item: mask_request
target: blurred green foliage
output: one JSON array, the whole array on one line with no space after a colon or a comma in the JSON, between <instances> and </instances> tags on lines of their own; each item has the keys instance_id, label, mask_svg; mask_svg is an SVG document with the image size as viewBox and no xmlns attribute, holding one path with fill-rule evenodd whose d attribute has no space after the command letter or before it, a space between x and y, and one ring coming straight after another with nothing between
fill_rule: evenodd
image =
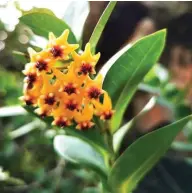
<instances>
[{"instance_id":1,"label":"blurred green foliage","mask_svg":"<svg viewBox=\"0 0 192 193\"><path fill-rule=\"evenodd\" d=\"M0 68L0 83L1 81L0 88L0 104L1 106L6 105L13 105L18 103L18 97L21 96L22 92L22 78L18 73L10 72L2 68Z\"/></svg>"}]
</instances>

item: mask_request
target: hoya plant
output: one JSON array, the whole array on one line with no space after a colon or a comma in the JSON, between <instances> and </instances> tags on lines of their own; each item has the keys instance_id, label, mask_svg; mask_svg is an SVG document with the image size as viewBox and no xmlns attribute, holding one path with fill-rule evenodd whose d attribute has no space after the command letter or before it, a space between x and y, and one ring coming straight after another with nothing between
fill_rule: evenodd
<instances>
[{"instance_id":1,"label":"hoya plant","mask_svg":"<svg viewBox=\"0 0 192 193\"><path fill-rule=\"evenodd\" d=\"M122 141L129 129L131 122L138 117L135 117L126 124L123 118L126 110L138 88L144 78L157 62L164 48L166 36L166 30L162 30L141 39L131 45L126 46L107 62L99 72L94 71L101 54L94 52L105 25L111 13L115 6L116 2L110 2L97 24L85 48L81 47L74 34L68 25L50 12L37 10L26 13L19 19L22 23L30 27L34 33L47 39L47 44L43 49L38 52L31 48L28 49L30 61L27 63L23 72L25 76L24 83L23 95L20 99L23 101L25 109L45 122L53 127L57 131L64 131L63 134L56 134L53 141L53 145L56 152L67 161L85 168L95 171L100 178L101 191L105 193L126 193L133 192L139 182L164 154L167 150L176 136L188 122L192 116L188 116L171 124L145 135L137 140L131 145L121 154L119 151ZM151 99L144 109L137 116L150 109Z\"/></svg>"}]
</instances>

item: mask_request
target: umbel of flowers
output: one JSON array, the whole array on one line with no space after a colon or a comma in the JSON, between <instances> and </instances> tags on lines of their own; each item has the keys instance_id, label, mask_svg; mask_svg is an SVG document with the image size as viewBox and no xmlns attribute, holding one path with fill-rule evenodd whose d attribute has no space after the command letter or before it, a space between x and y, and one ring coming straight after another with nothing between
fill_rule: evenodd
<instances>
[{"instance_id":1,"label":"umbel of flowers","mask_svg":"<svg viewBox=\"0 0 192 193\"><path fill-rule=\"evenodd\" d=\"M85 51L79 54L75 51L79 46L78 44L69 44L67 40L70 31L66 29L60 37L56 38L53 33L49 33L49 41L45 49L39 52L37 52L30 48L28 50L30 57L30 63L26 64L25 69L23 72L25 76L24 82L23 96L21 98L26 104L36 107L35 112L41 116L41 117L50 116L54 118L53 124L58 126L63 127L76 123L76 128L84 130L90 128L95 124L92 121L93 115L98 116L103 120L107 120L111 118L113 114L111 100L107 92L102 89L102 76L99 75L93 79L92 77L95 73L95 66L99 59L100 53L92 55L89 42L85 47Z\"/></svg>"}]
</instances>

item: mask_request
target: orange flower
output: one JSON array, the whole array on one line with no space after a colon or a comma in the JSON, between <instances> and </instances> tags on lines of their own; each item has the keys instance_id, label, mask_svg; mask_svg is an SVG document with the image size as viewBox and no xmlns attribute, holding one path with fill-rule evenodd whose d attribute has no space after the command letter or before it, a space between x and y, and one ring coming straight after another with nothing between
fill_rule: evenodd
<instances>
[{"instance_id":1,"label":"orange flower","mask_svg":"<svg viewBox=\"0 0 192 193\"><path fill-rule=\"evenodd\" d=\"M97 101L93 101L93 103L95 107L96 111L95 109L95 113L98 117L99 115L102 120L107 120L111 119L112 115L114 114L114 110L112 110L112 105L111 100L107 92L105 90L104 95L104 97L103 104Z\"/></svg>"},{"instance_id":2,"label":"orange flower","mask_svg":"<svg viewBox=\"0 0 192 193\"><path fill-rule=\"evenodd\" d=\"M98 61L100 57L100 53L96 54L97 55L92 55L90 45L88 42L85 47L85 51L80 55L75 52L72 53L72 56L74 60L74 65L77 73L79 73L83 75L91 74L95 74L96 73L95 70L95 66Z\"/></svg>"},{"instance_id":3,"label":"orange flower","mask_svg":"<svg viewBox=\"0 0 192 193\"><path fill-rule=\"evenodd\" d=\"M67 41L69 33L69 30L65 30L61 36L57 38L55 36L52 32L50 33L49 34L49 42L47 46L47 47L53 58L62 59L66 60L69 59L69 55L72 51L76 50L79 46L78 44L69 44Z\"/></svg>"},{"instance_id":4,"label":"orange flower","mask_svg":"<svg viewBox=\"0 0 192 193\"><path fill-rule=\"evenodd\" d=\"M71 121L66 117L59 117L55 118L55 119L52 124L63 128L64 127L70 126L71 125Z\"/></svg>"},{"instance_id":5,"label":"orange flower","mask_svg":"<svg viewBox=\"0 0 192 193\"><path fill-rule=\"evenodd\" d=\"M102 120L107 120L111 118L114 112L112 108L111 100L106 91L102 90L102 82L103 80L101 75L99 75L94 79L90 78L90 74L95 74L95 66L101 54L92 55L89 42L86 46L85 51L80 55L74 51L78 48L78 44L68 44L67 39L69 34L69 30L65 30L61 36L57 38L51 32L49 35L49 41L47 47L39 53L30 48L29 51L31 61L26 66L23 72L26 76L24 80L25 83L23 92L24 96L20 98L28 105L32 105L38 107L35 111L37 113L42 117L49 116L53 117L54 120L52 124L62 127L66 127L76 122L76 129L85 130L90 128L95 124L91 121L94 115L99 116ZM59 61L69 59L73 61L68 63L64 70L59 69L56 64ZM104 93L104 99L103 104L100 100Z\"/></svg>"},{"instance_id":6,"label":"orange flower","mask_svg":"<svg viewBox=\"0 0 192 193\"><path fill-rule=\"evenodd\" d=\"M102 76L100 73L95 79L87 78L86 85L87 85L86 88L86 96L88 99L92 99L99 100L99 98L103 92L102 87Z\"/></svg>"},{"instance_id":7,"label":"orange flower","mask_svg":"<svg viewBox=\"0 0 192 193\"><path fill-rule=\"evenodd\" d=\"M93 115L93 110L94 110L92 105L86 104L82 111L81 112L77 112L75 115L75 121L78 123L76 127L77 129L84 130L91 128L94 124L95 123L91 122Z\"/></svg>"}]
</instances>

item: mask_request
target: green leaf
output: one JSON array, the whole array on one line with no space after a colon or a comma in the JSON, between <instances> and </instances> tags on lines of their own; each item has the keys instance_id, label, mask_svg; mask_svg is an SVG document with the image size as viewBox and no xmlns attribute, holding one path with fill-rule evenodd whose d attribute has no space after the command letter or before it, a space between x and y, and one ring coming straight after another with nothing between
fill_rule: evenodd
<instances>
[{"instance_id":1,"label":"green leaf","mask_svg":"<svg viewBox=\"0 0 192 193\"><path fill-rule=\"evenodd\" d=\"M115 1L110 1L108 5L104 11L97 24L95 27L94 31L93 32L89 41L91 45L91 50L94 52L100 37L109 18L117 2Z\"/></svg>"},{"instance_id":2,"label":"green leaf","mask_svg":"<svg viewBox=\"0 0 192 193\"><path fill-rule=\"evenodd\" d=\"M18 105L19 106L13 106L1 107L0 110L0 117L5 117L14 116L23 115L27 114L27 113L24 108Z\"/></svg>"},{"instance_id":3,"label":"green leaf","mask_svg":"<svg viewBox=\"0 0 192 193\"><path fill-rule=\"evenodd\" d=\"M106 178L107 174L107 170L103 157L91 146L85 142L75 137L62 135L59 135L54 138L54 147L58 154L68 161L73 163L76 164L90 168L100 173L100 175Z\"/></svg>"},{"instance_id":4,"label":"green leaf","mask_svg":"<svg viewBox=\"0 0 192 193\"><path fill-rule=\"evenodd\" d=\"M56 36L60 36L65 29L69 29L70 30L69 39L68 39L70 43L77 43L76 39L73 33L70 28L65 22L54 16L50 14L38 12L36 11L31 13L23 15L24 16L20 17L20 21L31 28L36 35L42 36L46 38L48 38L48 36L49 32L53 32Z\"/></svg>"},{"instance_id":5,"label":"green leaf","mask_svg":"<svg viewBox=\"0 0 192 193\"><path fill-rule=\"evenodd\" d=\"M12 52L14 56L16 59L17 60L23 64L25 64L29 62L29 55L25 53L17 51L14 51Z\"/></svg>"},{"instance_id":6,"label":"green leaf","mask_svg":"<svg viewBox=\"0 0 192 193\"><path fill-rule=\"evenodd\" d=\"M49 9L45 8L39 8L35 7L30 10L28 11L21 10L22 14L22 15L26 15L32 13L37 13L35 12L40 13L45 13L50 15L55 16L54 12Z\"/></svg>"},{"instance_id":7,"label":"green leaf","mask_svg":"<svg viewBox=\"0 0 192 193\"><path fill-rule=\"evenodd\" d=\"M122 142L124 138L124 137L132 127L139 117L143 116L144 114L152 109L156 103L156 97L152 97L149 101L139 113L128 122L121 127L120 128L120 129L115 132L113 136L113 148L116 153L118 152Z\"/></svg>"},{"instance_id":8,"label":"green leaf","mask_svg":"<svg viewBox=\"0 0 192 193\"><path fill-rule=\"evenodd\" d=\"M118 59L117 59L109 70L104 80L104 89L108 92L112 99L113 105L116 112L113 117L110 124L113 132L117 130L120 125L125 111L128 105L136 91L139 84L143 79L144 77L149 71L157 61L164 48L166 32L164 29L153 34L141 39L132 46L128 45L128 49L123 52Z\"/></svg>"},{"instance_id":9,"label":"green leaf","mask_svg":"<svg viewBox=\"0 0 192 193\"><path fill-rule=\"evenodd\" d=\"M101 153L104 155L109 151L104 141L103 136L96 128L93 128L86 131L81 131L74 128L65 128L66 133L73 136L77 137L85 141L94 147Z\"/></svg>"},{"instance_id":10,"label":"green leaf","mask_svg":"<svg viewBox=\"0 0 192 193\"><path fill-rule=\"evenodd\" d=\"M41 129L45 128L45 126L46 126L44 122L43 122L38 119L37 119L33 121L18 128L9 133L9 137L12 139L15 139L24 135L25 135L38 128L42 128Z\"/></svg>"},{"instance_id":11,"label":"green leaf","mask_svg":"<svg viewBox=\"0 0 192 193\"><path fill-rule=\"evenodd\" d=\"M133 191L137 184L144 176L157 162L160 158L167 150L176 136L182 129L192 117L192 116L188 116L174 123L152 132L142 137L135 142L129 147L125 151L117 160L114 165L110 173L109 180L109 185L111 186L114 193L128 193Z\"/></svg>"}]
</instances>

